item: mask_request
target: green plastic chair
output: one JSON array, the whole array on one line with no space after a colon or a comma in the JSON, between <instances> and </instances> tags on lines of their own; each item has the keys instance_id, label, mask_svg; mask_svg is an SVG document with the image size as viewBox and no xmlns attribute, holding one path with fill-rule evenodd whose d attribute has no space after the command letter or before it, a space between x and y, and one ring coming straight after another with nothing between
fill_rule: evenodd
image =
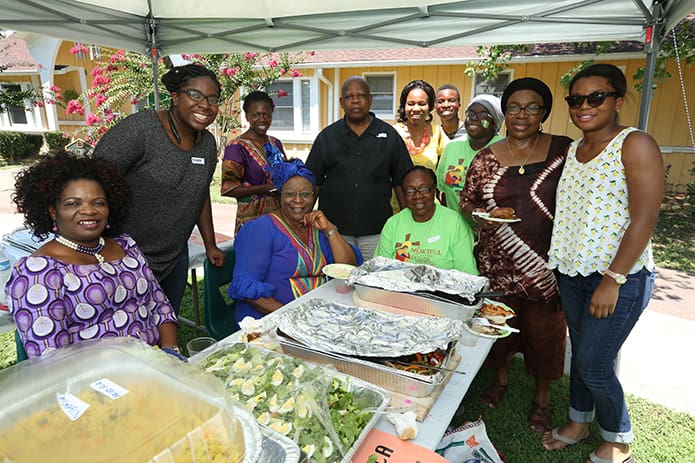
<instances>
[{"instance_id":1,"label":"green plastic chair","mask_svg":"<svg viewBox=\"0 0 695 463\"><path fill-rule=\"evenodd\" d=\"M17 330L15 330L15 339L17 358L17 363L28 359L27 355L25 351L19 334Z\"/></svg>"},{"instance_id":2,"label":"green plastic chair","mask_svg":"<svg viewBox=\"0 0 695 463\"><path fill-rule=\"evenodd\" d=\"M227 288L232 278L235 261L235 253L233 249L225 250L226 256L225 265L221 268L214 266L206 259L204 263L204 316L206 329L209 335L217 340L220 340L240 329L235 319L235 312L236 300L228 304L220 291L223 291L226 295Z\"/></svg>"}]
</instances>

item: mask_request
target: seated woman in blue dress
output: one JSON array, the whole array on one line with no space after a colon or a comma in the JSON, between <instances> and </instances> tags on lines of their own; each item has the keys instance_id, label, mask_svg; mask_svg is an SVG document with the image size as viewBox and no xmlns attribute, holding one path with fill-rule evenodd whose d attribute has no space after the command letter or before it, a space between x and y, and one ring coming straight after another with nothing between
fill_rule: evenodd
<instances>
[{"instance_id":1,"label":"seated woman in blue dress","mask_svg":"<svg viewBox=\"0 0 695 463\"><path fill-rule=\"evenodd\" d=\"M322 273L323 266L333 263L362 264L362 256L358 249L348 244L337 229L320 210L312 211L316 190L315 176L305 167L301 160L296 159L270 168L272 183L280 191L281 201L280 209L251 221L241 227L235 240L236 259L233 278L228 291L230 297L237 300L235 320L239 321L248 316L260 318L326 282L326 278Z\"/></svg>"}]
</instances>

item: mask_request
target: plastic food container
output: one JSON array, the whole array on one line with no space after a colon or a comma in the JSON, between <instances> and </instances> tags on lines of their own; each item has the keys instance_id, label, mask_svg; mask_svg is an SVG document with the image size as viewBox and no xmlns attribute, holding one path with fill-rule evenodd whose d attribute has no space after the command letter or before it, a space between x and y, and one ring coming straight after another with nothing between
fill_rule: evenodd
<instances>
[{"instance_id":1,"label":"plastic food container","mask_svg":"<svg viewBox=\"0 0 695 463\"><path fill-rule=\"evenodd\" d=\"M227 394L251 411L259 423L295 441L303 452L307 454L310 462L321 463L347 463L381 415L390 401L390 394L382 388L327 368L251 344L233 343L219 345L202 353L194 359L197 366L222 379L227 388Z\"/></svg>"},{"instance_id":2,"label":"plastic food container","mask_svg":"<svg viewBox=\"0 0 695 463\"><path fill-rule=\"evenodd\" d=\"M125 463L152 462L159 463L254 462L260 452L262 436L255 422L241 419L238 410L224 398L222 386L216 379L135 339L115 338L79 344L48 353L39 358L23 362L0 373L0 460L15 462Z\"/></svg>"}]
</instances>

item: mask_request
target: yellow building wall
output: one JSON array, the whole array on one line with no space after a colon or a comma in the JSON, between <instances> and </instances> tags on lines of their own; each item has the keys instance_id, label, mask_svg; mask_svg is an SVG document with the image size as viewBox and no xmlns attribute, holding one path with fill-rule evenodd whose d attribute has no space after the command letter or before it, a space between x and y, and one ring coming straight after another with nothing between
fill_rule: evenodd
<instances>
[{"instance_id":1,"label":"yellow building wall","mask_svg":"<svg viewBox=\"0 0 695 463\"><path fill-rule=\"evenodd\" d=\"M673 77L658 85L653 94L647 130L662 147L691 147L690 133L676 62L670 62L668 69ZM342 68L338 70L341 83L349 76L373 73L394 73L396 82L395 95L397 107L401 89L411 80L422 79L430 83L435 89L444 84L452 84L459 88L463 108L472 97L474 81L465 75L465 64L451 65L383 66ZM543 125L543 130L548 133L563 134L575 139L581 137L581 132L572 125L564 98L569 92L559 83L561 77L579 62L540 62L516 63L510 66L513 78L534 77L544 81L552 90L554 101L550 118ZM667 181L670 189L682 190L684 184L695 180L695 176L689 172L695 165L695 148L690 152L683 150L663 153L664 162L668 172ZM637 126L641 96L635 89L632 77L639 67L644 67L645 59L605 60L622 68L628 79L628 94L624 105L620 112L621 124ZM691 118L695 119L695 67L688 68L683 65L684 75L684 84L690 103ZM326 85L320 83L320 118L322 128L331 122L328 112L328 91ZM324 68L322 73L331 83L335 81L336 70ZM296 145L297 149L306 151L306 145ZM339 83L335 91L339 96L340 88ZM292 150L296 146L291 144L287 149ZM395 117L386 121L393 123Z\"/></svg>"}]
</instances>

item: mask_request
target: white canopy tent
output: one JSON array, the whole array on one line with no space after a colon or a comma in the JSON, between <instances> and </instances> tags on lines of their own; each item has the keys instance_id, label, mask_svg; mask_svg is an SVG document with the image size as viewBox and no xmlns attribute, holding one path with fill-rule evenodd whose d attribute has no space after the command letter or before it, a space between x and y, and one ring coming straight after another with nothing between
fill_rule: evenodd
<instances>
[{"instance_id":1,"label":"white canopy tent","mask_svg":"<svg viewBox=\"0 0 695 463\"><path fill-rule=\"evenodd\" d=\"M660 41L667 31L695 8L695 0L481 0L442 1L430 0L352 0L348 2L321 0L259 0L247 4L237 1L207 0L0 0L0 27L152 54L154 65L159 56L177 53L209 53L239 51L287 51L341 49L366 49L493 44L641 40L646 42L647 68L640 112L639 127L646 127L655 63Z\"/></svg>"}]
</instances>

